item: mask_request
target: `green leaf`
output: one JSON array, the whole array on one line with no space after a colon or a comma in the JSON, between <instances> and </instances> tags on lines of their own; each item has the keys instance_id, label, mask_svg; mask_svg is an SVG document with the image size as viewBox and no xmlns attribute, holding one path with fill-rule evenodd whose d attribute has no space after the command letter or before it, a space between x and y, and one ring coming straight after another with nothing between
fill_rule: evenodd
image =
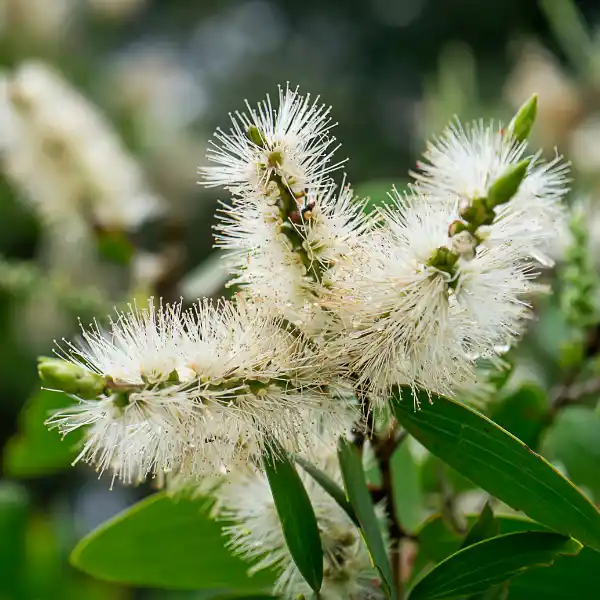
<instances>
[{"instance_id":1,"label":"green leaf","mask_svg":"<svg viewBox=\"0 0 600 600\"><path fill-rule=\"evenodd\" d=\"M381 533L379 525L369 491L367 487L361 456L357 448L350 442L343 437L339 439L338 451L339 461L346 492L358 518L363 536L372 558L374 564L381 576L383 585L389 597L396 599L396 594L391 567Z\"/></svg>"},{"instance_id":2,"label":"green leaf","mask_svg":"<svg viewBox=\"0 0 600 600\"><path fill-rule=\"evenodd\" d=\"M351 520L359 527L359 523L353 508L347 498L343 489L325 473L320 470L313 464L299 456L293 457L297 463L301 465L304 470L331 496L346 513Z\"/></svg>"},{"instance_id":3,"label":"green leaf","mask_svg":"<svg viewBox=\"0 0 600 600\"><path fill-rule=\"evenodd\" d=\"M423 492L421 488L419 471L407 443L401 443L392 456L390 465L392 476L393 493L396 515L399 521L407 531L412 532L421 524L425 516Z\"/></svg>"},{"instance_id":4,"label":"green leaf","mask_svg":"<svg viewBox=\"0 0 600 600\"><path fill-rule=\"evenodd\" d=\"M517 437L524 443L533 448L537 448L540 435L544 428L549 412L549 405L546 392L538 385L533 383L526 383L513 393L490 405L489 416L493 421Z\"/></svg>"},{"instance_id":5,"label":"green leaf","mask_svg":"<svg viewBox=\"0 0 600 600\"><path fill-rule=\"evenodd\" d=\"M600 553L585 546L577 556L558 556L551 567L530 568L524 573L511 580L510 593L510 600L533 600L540 598L547 600L564 600L569 597L579 600L596 600L597 596L598 574L600 570ZM461 537L450 529L439 515L430 519L418 533L419 551L417 562L419 566L443 560L458 550L462 542ZM505 516L496 516L502 534L533 530L542 531L551 531L546 527L523 517ZM468 517L469 523L475 523L476 516Z\"/></svg>"},{"instance_id":6,"label":"green leaf","mask_svg":"<svg viewBox=\"0 0 600 600\"><path fill-rule=\"evenodd\" d=\"M294 466L283 449L273 443L265 450L263 462L277 511L282 527L285 539L293 559L300 572L312 589L316 592L320 590L323 578L323 550L316 518L310 499Z\"/></svg>"},{"instance_id":7,"label":"green leaf","mask_svg":"<svg viewBox=\"0 0 600 600\"><path fill-rule=\"evenodd\" d=\"M406 389L402 403L396 399L394 406L397 419L414 437L433 453L485 490L517 510L521 510L532 518L589 546L600 549L600 514L594 505L569 481L565 478L545 460L509 433L479 413L455 401L438 396L431 405L424 396L421 410L415 411L410 391Z\"/></svg>"},{"instance_id":8,"label":"green leaf","mask_svg":"<svg viewBox=\"0 0 600 600\"><path fill-rule=\"evenodd\" d=\"M470 528L463 540L460 549L466 548L476 543L499 535L499 525L490 506L489 502L486 502L480 514L475 522ZM494 586L483 592L471 596L468 600L504 600L507 596L510 582L507 582Z\"/></svg>"},{"instance_id":9,"label":"green leaf","mask_svg":"<svg viewBox=\"0 0 600 600\"><path fill-rule=\"evenodd\" d=\"M552 425L546 433L541 446L542 452L548 459L558 462L564 466L571 479L577 484L589 489L594 495L596 499L600 500L600 479L599 475L600 455L600 419L596 412L592 409L580 406L573 406L565 408L558 413Z\"/></svg>"},{"instance_id":10,"label":"green leaf","mask_svg":"<svg viewBox=\"0 0 600 600\"><path fill-rule=\"evenodd\" d=\"M476 543L455 553L437 565L416 584L410 593L409 600L427 600L457 598L465 595L481 593L496 585L501 584L519 574L524 569L535 566L552 564L558 554L577 554L582 546L570 538L554 532L531 531L502 535Z\"/></svg>"},{"instance_id":11,"label":"green leaf","mask_svg":"<svg viewBox=\"0 0 600 600\"><path fill-rule=\"evenodd\" d=\"M269 590L274 581L272 572L262 571L248 577L249 563L231 554L226 547L226 538L221 534L227 522L216 522L210 518L210 502L205 498L171 497L163 493L157 493L145 499L102 525L79 542L71 555L71 564L90 575L105 580L133 585L174 589L196 589L211 588L245 593Z\"/></svg>"},{"instance_id":12,"label":"green leaf","mask_svg":"<svg viewBox=\"0 0 600 600\"><path fill-rule=\"evenodd\" d=\"M23 597L26 553L25 544L29 502L25 490L19 485L5 481L1 481L0 487L0 598L15 599Z\"/></svg>"},{"instance_id":13,"label":"green leaf","mask_svg":"<svg viewBox=\"0 0 600 600\"><path fill-rule=\"evenodd\" d=\"M77 449L82 433L74 432L63 439L54 431L49 431L44 423L53 412L75 402L72 398L62 393L45 390L41 390L29 399L23 408L19 417L19 432L9 440L4 452L4 468L7 475L14 477L35 477L50 474L68 468L77 454Z\"/></svg>"},{"instance_id":14,"label":"green leaf","mask_svg":"<svg viewBox=\"0 0 600 600\"><path fill-rule=\"evenodd\" d=\"M462 543L461 548L462 549L484 540L497 536L499 532L499 525L495 518L494 514L488 502L487 501L477 520L469 530Z\"/></svg>"}]
</instances>

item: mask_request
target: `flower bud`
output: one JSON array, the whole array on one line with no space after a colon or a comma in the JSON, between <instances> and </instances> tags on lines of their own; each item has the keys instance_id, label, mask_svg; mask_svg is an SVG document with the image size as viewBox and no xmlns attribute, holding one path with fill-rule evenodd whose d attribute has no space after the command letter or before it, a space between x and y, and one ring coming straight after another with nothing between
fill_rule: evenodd
<instances>
[{"instance_id":1,"label":"flower bud","mask_svg":"<svg viewBox=\"0 0 600 600\"><path fill-rule=\"evenodd\" d=\"M488 207L492 209L497 206L504 204L511 200L518 190L527 173L528 168L530 163L530 159L526 159L507 169L504 174L494 181L488 191L487 199L486 203Z\"/></svg>"},{"instance_id":2,"label":"flower bud","mask_svg":"<svg viewBox=\"0 0 600 600\"><path fill-rule=\"evenodd\" d=\"M255 125L251 125L247 131L248 138L255 144L260 147L264 147L264 140L259 129Z\"/></svg>"},{"instance_id":3,"label":"flower bud","mask_svg":"<svg viewBox=\"0 0 600 600\"><path fill-rule=\"evenodd\" d=\"M91 372L82 367L61 359L49 357L40 357L38 360L38 373L42 381L51 388L75 395L83 399L92 399L97 397L101 394L105 387L106 383L104 378Z\"/></svg>"},{"instance_id":4,"label":"flower bud","mask_svg":"<svg viewBox=\"0 0 600 600\"><path fill-rule=\"evenodd\" d=\"M509 124L508 130L511 135L516 141L521 142L527 140L536 118L537 110L537 103L538 99L537 94L533 94L530 99L525 102L520 108Z\"/></svg>"},{"instance_id":5,"label":"flower bud","mask_svg":"<svg viewBox=\"0 0 600 600\"><path fill-rule=\"evenodd\" d=\"M453 274L454 269L459 257L452 250L445 246L441 246L435 250L427 264L432 267L450 274Z\"/></svg>"}]
</instances>

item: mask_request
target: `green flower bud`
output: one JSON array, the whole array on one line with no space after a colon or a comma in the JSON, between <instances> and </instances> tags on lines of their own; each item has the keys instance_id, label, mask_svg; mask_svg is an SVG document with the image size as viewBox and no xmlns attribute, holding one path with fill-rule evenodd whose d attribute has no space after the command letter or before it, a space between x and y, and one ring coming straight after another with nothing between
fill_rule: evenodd
<instances>
[{"instance_id":1,"label":"green flower bud","mask_svg":"<svg viewBox=\"0 0 600 600\"><path fill-rule=\"evenodd\" d=\"M49 357L40 357L38 360L38 373L41 380L50 388L62 391L66 393L75 395L83 399L93 399L98 397L104 390L106 383L105 379L82 367L61 359Z\"/></svg>"},{"instance_id":2,"label":"green flower bud","mask_svg":"<svg viewBox=\"0 0 600 600\"><path fill-rule=\"evenodd\" d=\"M264 147L264 140L259 129L255 126L251 125L247 131L248 138L255 144L260 147Z\"/></svg>"},{"instance_id":3,"label":"green flower bud","mask_svg":"<svg viewBox=\"0 0 600 600\"><path fill-rule=\"evenodd\" d=\"M509 124L508 131L514 139L520 142L524 141L528 138L536 118L537 110L537 104L538 98L537 94L533 94L530 99L525 102L520 108Z\"/></svg>"},{"instance_id":4,"label":"green flower bud","mask_svg":"<svg viewBox=\"0 0 600 600\"><path fill-rule=\"evenodd\" d=\"M488 191L486 204L491 209L510 201L517 192L522 182L526 175L530 163L530 159L525 159L517 164L507 169L504 174L494 181Z\"/></svg>"},{"instance_id":5,"label":"green flower bud","mask_svg":"<svg viewBox=\"0 0 600 600\"><path fill-rule=\"evenodd\" d=\"M469 231L469 226L461 221L455 219L450 225L448 229L448 237L452 237L464 231Z\"/></svg>"},{"instance_id":6,"label":"green flower bud","mask_svg":"<svg viewBox=\"0 0 600 600\"><path fill-rule=\"evenodd\" d=\"M437 248L427 263L427 265L448 273L452 275L454 273L454 269L459 257L452 250L442 245L441 247Z\"/></svg>"}]
</instances>

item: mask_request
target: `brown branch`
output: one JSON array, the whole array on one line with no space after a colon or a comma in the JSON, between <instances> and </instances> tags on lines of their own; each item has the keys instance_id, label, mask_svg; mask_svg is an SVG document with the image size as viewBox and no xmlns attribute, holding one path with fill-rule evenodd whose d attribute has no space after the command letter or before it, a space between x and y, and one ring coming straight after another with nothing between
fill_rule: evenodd
<instances>
[{"instance_id":1,"label":"brown branch","mask_svg":"<svg viewBox=\"0 0 600 600\"><path fill-rule=\"evenodd\" d=\"M402 541L409 536L402 526L396 514L394 497L393 478L391 468L391 459L394 452L407 435L406 431L399 431L397 423L393 422L388 429L387 435L374 444L373 448L382 476L382 494L385 507L388 528L390 548L390 560L392 567L394 584L400 599L404 598L402 564Z\"/></svg>"},{"instance_id":2,"label":"brown branch","mask_svg":"<svg viewBox=\"0 0 600 600\"><path fill-rule=\"evenodd\" d=\"M588 382L580 384L576 383L587 361L600 353L600 324L598 324L587 331L587 334L581 362L576 366L568 370L562 383L558 385L551 391L550 396L551 413L552 417L563 407L578 401L582 397L600 390L596 389L595 385L590 383L590 388L587 387Z\"/></svg>"}]
</instances>

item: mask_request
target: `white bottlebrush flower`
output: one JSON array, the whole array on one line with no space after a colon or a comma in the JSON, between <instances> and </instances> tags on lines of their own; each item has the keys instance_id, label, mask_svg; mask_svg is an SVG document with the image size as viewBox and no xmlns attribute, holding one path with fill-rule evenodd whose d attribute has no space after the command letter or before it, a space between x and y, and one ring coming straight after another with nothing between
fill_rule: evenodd
<instances>
[{"instance_id":1,"label":"white bottlebrush flower","mask_svg":"<svg viewBox=\"0 0 600 600\"><path fill-rule=\"evenodd\" d=\"M216 236L217 245L226 250L229 267L235 277L232 283L241 284L252 297L267 298L280 308L286 318L306 332L315 334L324 330L329 317L323 310L320 299L322 286L327 283L331 271L351 255L360 238L371 227L371 220L363 211L364 203L355 199L351 188L344 183L339 191L333 184L309 191L298 204L294 221L284 220L279 208L271 199L257 196L250 198L244 203L223 204Z\"/></svg>"},{"instance_id":2,"label":"white bottlebrush flower","mask_svg":"<svg viewBox=\"0 0 600 600\"><path fill-rule=\"evenodd\" d=\"M211 186L223 186L235 193L244 196L248 194L266 195L275 178L279 178L280 183L296 193L326 183L323 178L342 164L329 164L336 149L333 145L336 139L328 134L334 125L329 115L330 109L318 103L319 98L312 100L310 95L301 96L297 90L288 87L279 89L279 106L277 110L273 108L270 97L253 108L247 103L247 113L236 113L231 115L232 127L228 133L218 128L207 158L216 165L200 169L204 184ZM249 128L253 128L253 133L249 136Z\"/></svg>"},{"instance_id":3,"label":"white bottlebrush flower","mask_svg":"<svg viewBox=\"0 0 600 600\"><path fill-rule=\"evenodd\" d=\"M394 190L391 204L380 213L385 226L365 239L362 252L349 268L338 270L330 288L329 301L339 317L338 339L331 343L340 355L347 354L350 358L349 368L360 383L385 396L393 385L418 386L433 392L450 394L473 377L473 364L476 357L493 355L495 346L510 343L521 331L523 318L527 316L526 295L535 290L531 268L521 261L509 245L490 247L480 246L457 259L456 263L447 268L431 259L456 249L456 240L447 236L449 225L458 218L458 206L434 201L422 194L402 196Z\"/></svg>"},{"instance_id":4,"label":"white bottlebrush flower","mask_svg":"<svg viewBox=\"0 0 600 600\"><path fill-rule=\"evenodd\" d=\"M217 501L216 506L220 517L232 523L225 528L232 551L254 562L252 573L267 568L274 568L280 574L273 590L292 600L303 594L308 598L313 594L298 570L288 550L266 475L257 470L246 469L234 472L216 491ZM372 565L369 554L357 528L334 500L307 473L297 468L315 511L324 553L324 575L322 588L319 596L325 600L377 600L384 597L378 575ZM318 466L341 485L341 479L335 453L330 449L322 453Z\"/></svg>"},{"instance_id":5,"label":"white bottlebrush flower","mask_svg":"<svg viewBox=\"0 0 600 600\"><path fill-rule=\"evenodd\" d=\"M82 223L107 229L134 229L146 219L162 211L164 202L150 192L139 165L127 154L114 130L99 111L65 81L59 73L41 62L26 62L14 73L5 77L0 87L0 101L3 121L8 131L2 134L2 159L5 172L21 193L24 199L32 204L47 223L63 232L81 232Z\"/></svg>"},{"instance_id":6,"label":"white bottlebrush flower","mask_svg":"<svg viewBox=\"0 0 600 600\"><path fill-rule=\"evenodd\" d=\"M65 434L80 427L89 425L80 459L96 464L99 471L112 470L115 477L128 482L170 471L192 478L203 473L225 471L257 454L271 437L290 450L309 450L315 439L310 432L316 429L339 431L346 427L351 408L327 388L337 380L334 365L311 351L307 341L284 330L282 323L269 305L223 302L214 304L204 299L191 311L181 315L179 306L156 309L151 302L147 310L132 309L112 322L110 334L96 327L84 332L82 345L68 344L62 352L64 357L107 380L104 392L97 400L81 400L79 405L58 412L49 422Z\"/></svg>"},{"instance_id":7,"label":"white bottlebrush flower","mask_svg":"<svg viewBox=\"0 0 600 600\"><path fill-rule=\"evenodd\" d=\"M485 197L491 185L510 168L526 158L526 143L516 142L507 131L492 124L487 125L480 121L464 127L457 121L446 129L440 137L429 143L423 160L418 163L419 172L413 174L422 192L441 202L467 204L476 198ZM514 197L508 203L496 207L497 217L492 228L482 228L482 232L488 230L488 245L509 243L525 256L531 256L543 264L550 263L544 254L552 248L564 221L562 200L568 190L568 166L558 157L549 162L542 161L539 153L533 156L526 175Z\"/></svg>"}]
</instances>

